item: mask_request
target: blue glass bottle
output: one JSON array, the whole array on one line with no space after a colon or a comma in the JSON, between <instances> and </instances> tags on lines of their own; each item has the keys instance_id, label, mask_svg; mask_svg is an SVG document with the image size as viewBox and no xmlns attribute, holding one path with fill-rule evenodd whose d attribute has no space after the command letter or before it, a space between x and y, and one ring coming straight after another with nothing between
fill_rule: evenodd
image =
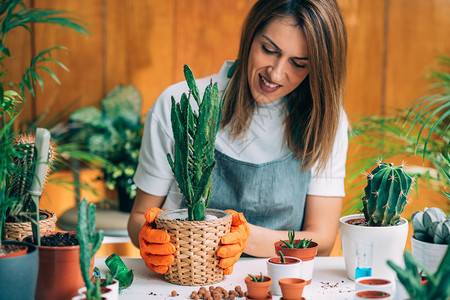
<instances>
[{"instance_id":1,"label":"blue glass bottle","mask_svg":"<svg viewBox=\"0 0 450 300\"><path fill-rule=\"evenodd\" d=\"M372 275L372 241L357 240L356 243L356 256L357 262L355 272L355 279L362 277L367 277Z\"/></svg>"}]
</instances>

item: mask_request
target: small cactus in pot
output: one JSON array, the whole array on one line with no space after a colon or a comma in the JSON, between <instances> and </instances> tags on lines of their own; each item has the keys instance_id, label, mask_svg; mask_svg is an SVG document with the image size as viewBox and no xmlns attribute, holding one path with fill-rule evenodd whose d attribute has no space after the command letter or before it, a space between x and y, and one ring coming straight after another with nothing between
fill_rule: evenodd
<instances>
[{"instance_id":1,"label":"small cactus in pot","mask_svg":"<svg viewBox=\"0 0 450 300\"><path fill-rule=\"evenodd\" d=\"M205 210L211 200L212 194L211 178L215 162L214 158L215 142L219 112L219 93L217 83L207 85L202 101L192 71L186 64L184 70L185 77L190 90L190 95L183 94L178 104L172 96L171 120L174 138L175 142L173 159L170 154L167 154L167 158L179 187L185 199L188 210L188 216L189 220L201 221L205 219ZM191 94L198 105L198 111L194 111L191 106L189 99Z\"/></svg>"},{"instance_id":2,"label":"small cactus in pot","mask_svg":"<svg viewBox=\"0 0 450 300\"><path fill-rule=\"evenodd\" d=\"M367 184L364 189L365 195L362 199L363 203L363 211L366 222L369 226L389 226L396 225L400 220L400 215L403 211L407 202L407 196L413 182L413 179L403 170L403 165L397 166L391 163L384 163L379 161L376 168L366 175L367 179Z\"/></svg>"},{"instance_id":3,"label":"small cactus in pot","mask_svg":"<svg viewBox=\"0 0 450 300\"><path fill-rule=\"evenodd\" d=\"M414 234L414 238L421 241L426 242L438 244L448 244L450 241L450 217L446 217L446 216L442 209L436 207L426 208L422 211L417 211L412 214L411 221L413 226Z\"/></svg>"}]
</instances>

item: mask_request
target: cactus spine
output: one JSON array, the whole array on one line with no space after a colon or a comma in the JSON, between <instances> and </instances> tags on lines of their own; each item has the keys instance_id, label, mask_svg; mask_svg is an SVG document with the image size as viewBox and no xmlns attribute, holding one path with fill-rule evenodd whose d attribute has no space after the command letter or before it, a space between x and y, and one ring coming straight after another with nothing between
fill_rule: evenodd
<instances>
[{"instance_id":1,"label":"cactus spine","mask_svg":"<svg viewBox=\"0 0 450 300\"><path fill-rule=\"evenodd\" d=\"M183 94L178 104L172 96L171 120L173 133L175 142L174 149L174 158L168 153L167 158L179 187L185 198L188 211L188 216L189 220L201 221L205 219L205 210L211 200L212 194L212 189L211 180L213 169L215 165L214 155L215 145L215 138L219 113L219 95L217 83L214 84L210 83L206 88L202 101L191 69L186 64L184 67L184 74L190 90L189 95ZM191 94L199 107L198 112L192 110L189 100Z\"/></svg>"},{"instance_id":2,"label":"cactus spine","mask_svg":"<svg viewBox=\"0 0 450 300\"><path fill-rule=\"evenodd\" d=\"M90 202L88 206L86 199L83 199L79 205L78 218L77 232L80 249L80 264L82 276L88 292L88 299L92 299L91 297L95 298L98 294L94 296L92 292L97 291L98 286L91 281L90 270L91 261L98 249L100 248L104 235L102 230L95 232L95 226L96 222L95 217L95 204Z\"/></svg>"},{"instance_id":3,"label":"cactus spine","mask_svg":"<svg viewBox=\"0 0 450 300\"><path fill-rule=\"evenodd\" d=\"M407 195L410 189L413 179L403 171L403 165L395 166L391 163L378 162L378 165L371 173L367 174L367 185L364 189L366 195L362 198L363 204L363 211L366 221L369 226L391 226L397 224L400 219L400 214L402 213L407 202Z\"/></svg>"}]
</instances>

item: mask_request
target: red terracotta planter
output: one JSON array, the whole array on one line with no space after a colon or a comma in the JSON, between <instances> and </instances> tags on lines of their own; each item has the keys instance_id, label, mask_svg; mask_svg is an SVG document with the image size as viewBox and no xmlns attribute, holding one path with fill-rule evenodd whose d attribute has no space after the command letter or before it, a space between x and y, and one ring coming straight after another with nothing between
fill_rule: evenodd
<instances>
[{"instance_id":1,"label":"red terracotta planter","mask_svg":"<svg viewBox=\"0 0 450 300\"><path fill-rule=\"evenodd\" d=\"M299 278L305 279L307 285L311 283L314 265L314 259L317 254L318 250L318 244L312 241L307 249L295 249L291 248L283 247L284 243L278 241L274 243L274 245L276 254L279 255L279 251L281 251L285 257L286 256L296 257L302 260L302 272ZM295 239L294 244L296 244L300 241Z\"/></svg>"},{"instance_id":2,"label":"red terracotta planter","mask_svg":"<svg viewBox=\"0 0 450 300\"><path fill-rule=\"evenodd\" d=\"M269 290L272 282L271 278L267 276L264 276L264 281L262 282L257 282L253 281L251 277L247 276L245 279L245 283L247 287L247 294L249 299L266 299ZM261 276L254 276L259 280Z\"/></svg>"},{"instance_id":3,"label":"red terracotta planter","mask_svg":"<svg viewBox=\"0 0 450 300\"><path fill-rule=\"evenodd\" d=\"M78 289L84 286L84 282L82 276L79 262L80 256L80 248L78 244L77 246L50 247L44 246L38 246L39 252L39 268L38 281L36 289L36 300L47 299L57 300L70 299L78 294ZM57 232L51 232L44 235L50 235ZM73 234L77 232L69 232Z\"/></svg>"},{"instance_id":4,"label":"red terracotta planter","mask_svg":"<svg viewBox=\"0 0 450 300\"><path fill-rule=\"evenodd\" d=\"M294 278L283 278L278 281L281 288L283 298L281 299L286 300L301 300L304 287L306 286L306 282L304 279Z\"/></svg>"}]
</instances>

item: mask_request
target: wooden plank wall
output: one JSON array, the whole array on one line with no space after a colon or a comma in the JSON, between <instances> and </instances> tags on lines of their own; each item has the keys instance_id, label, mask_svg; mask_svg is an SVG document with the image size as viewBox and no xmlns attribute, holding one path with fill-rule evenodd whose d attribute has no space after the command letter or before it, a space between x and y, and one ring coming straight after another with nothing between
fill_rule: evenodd
<instances>
[{"instance_id":1,"label":"wooden plank wall","mask_svg":"<svg viewBox=\"0 0 450 300\"><path fill-rule=\"evenodd\" d=\"M69 68L70 73L51 65L62 82L59 86L44 74L45 92L38 92L36 99L28 99L23 118L29 120L45 112L47 120L61 116L61 112L72 102L74 109L90 105L98 106L98 102L106 93L119 84L137 86L143 97L142 115L146 113L160 93L170 84L183 80L182 65L189 64L197 78L218 72L224 60L233 60L237 52L241 27L245 16L255 0L83 0L74 1L40 0L28 0L29 5L41 8L51 8L75 12L74 16L87 22L91 37L81 36L71 31L50 25L36 25L33 39L22 29L16 29L16 33L6 41L11 48L14 58L12 62L7 64L9 78L17 80L28 63L31 56L48 47L59 45L67 47L66 51L54 53L54 57L60 60ZM437 67L437 56L440 52L450 56L450 0L339 0L347 27L349 44L347 81L345 107L351 121L356 120L361 116L387 113L393 108L404 108L415 99L426 94L430 84L425 75L433 68ZM73 205L70 193L67 200L63 207ZM50 206L58 212L54 201ZM55 198L60 198L61 188Z\"/></svg>"}]
</instances>

